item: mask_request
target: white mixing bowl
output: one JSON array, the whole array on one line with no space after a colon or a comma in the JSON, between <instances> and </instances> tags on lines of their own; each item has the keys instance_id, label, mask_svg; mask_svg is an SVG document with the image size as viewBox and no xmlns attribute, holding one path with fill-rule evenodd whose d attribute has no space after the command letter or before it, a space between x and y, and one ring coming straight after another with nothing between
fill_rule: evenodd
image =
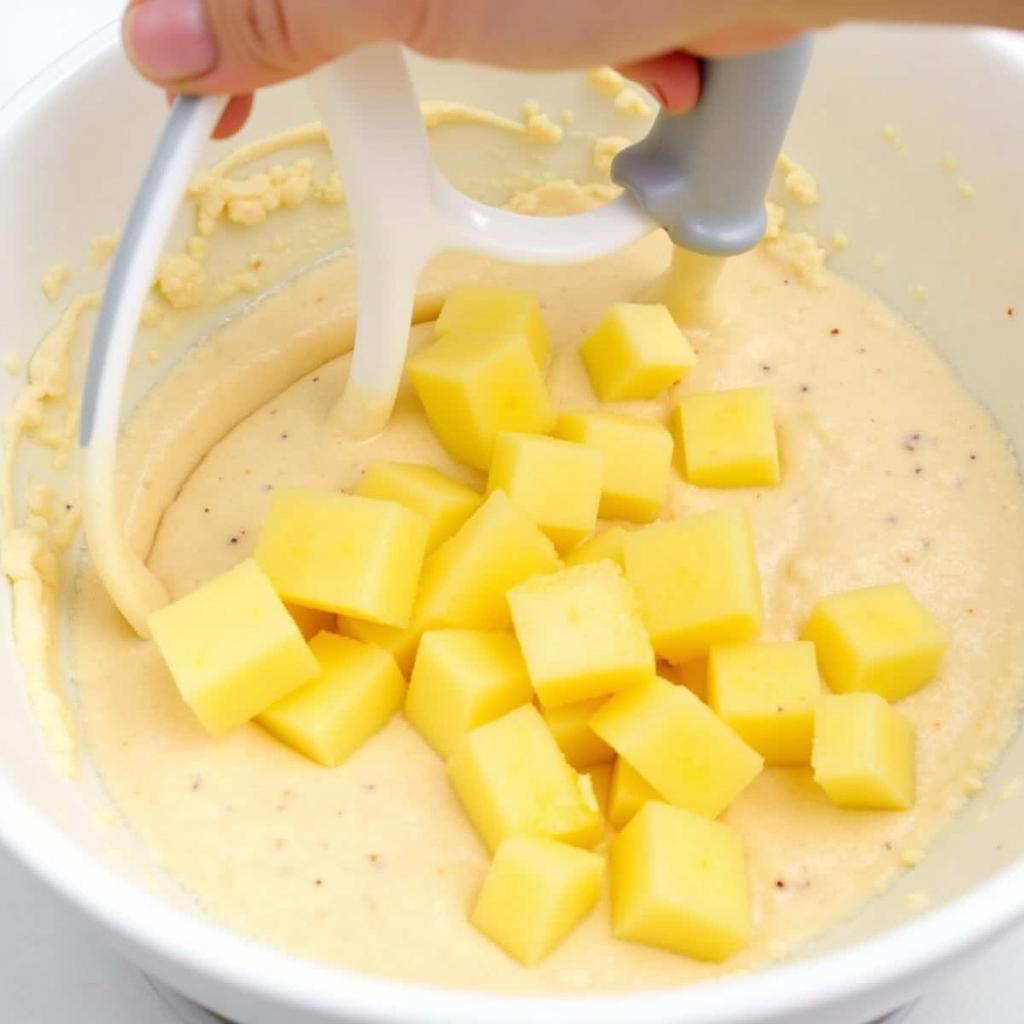
<instances>
[{"instance_id":1,"label":"white mixing bowl","mask_svg":"<svg viewBox=\"0 0 1024 1024\"><path fill-rule=\"evenodd\" d=\"M756 974L692 988L611 997L523 999L415 987L314 965L242 939L203 917L181 892L153 872L136 840L96 819L99 788L94 779L71 784L52 770L30 717L9 633L9 593L1 588L0 838L19 858L97 924L97 929L147 972L223 1015L250 1024L333 1022L648 1022L862 1024L916 998L939 972L962 960L1024 915L1024 833L1019 802L997 798L1003 783L1024 773L1024 735L1013 742L987 790L955 821L925 862L852 921L813 944L797 959ZM1018 392L1024 373L1024 44L992 33L847 30L823 38L788 147L821 177L826 201L803 218L827 236L839 226L854 242L833 264L918 322L1020 449L1024 444L1024 407ZM0 301L3 347L27 358L55 314L37 289L41 269L60 259L81 259L90 238L118 227L162 120L162 100L129 71L109 30L81 47L0 111ZM554 109L587 99L577 77L548 76L538 81L458 66L420 65L417 72L424 95L472 100L515 114L526 94ZM312 117L303 88L291 85L262 96L250 135L261 135ZM978 193L963 199L938 162L948 150ZM917 889L929 893L932 909L911 919L905 897ZM487 168L451 158L454 177L480 176ZM891 122L907 144L901 155L882 136ZM0 407L12 400L19 383L0 381ZM929 289L926 305L911 297L918 285Z\"/></svg>"}]
</instances>

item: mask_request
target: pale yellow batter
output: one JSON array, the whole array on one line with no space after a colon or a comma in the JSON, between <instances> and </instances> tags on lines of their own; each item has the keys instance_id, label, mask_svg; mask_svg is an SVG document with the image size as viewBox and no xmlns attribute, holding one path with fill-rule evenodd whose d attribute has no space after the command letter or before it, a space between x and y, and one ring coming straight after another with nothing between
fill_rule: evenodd
<instances>
[{"instance_id":1,"label":"pale yellow batter","mask_svg":"<svg viewBox=\"0 0 1024 1024\"><path fill-rule=\"evenodd\" d=\"M84 740L127 822L210 914L238 930L300 955L372 973L440 985L573 992L667 986L757 964L783 953L861 905L925 847L1011 732L1024 646L1024 513L1016 464L990 420L913 330L861 292L822 269L799 274L808 245L786 234L724 268L716 289L717 324L690 334L701 358L682 387L697 390L758 384L773 390L785 469L778 489L735 493L698 490L674 478L666 517L743 499L752 508L765 591L766 639L792 638L819 594L896 580L905 580L952 638L939 680L900 705L918 730L920 800L909 814L850 813L831 806L803 769L768 769L726 814L748 844L756 920L754 942L721 969L612 939L604 902L543 965L524 970L470 927L466 915L487 867L487 855L448 787L442 764L400 716L337 771L311 764L252 725L213 741L182 703L154 646L137 638L115 612L90 567L82 573L76 602L76 666ZM322 268L234 323L155 393L130 430L122 457L130 536L144 549L154 537L149 565L175 598L251 554L273 487L351 488L372 457L428 462L478 485L481 477L453 463L430 434L408 387L385 435L360 445L343 442L325 423L345 376L352 337L352 267L342 261ZM429 316L447 285L473 277L524 286L539 294L557 348L548 383L560 407L596 406L575 348L613 301L641 295L669 264L669 244L658 235L601 263L558 271L510 268L451 256L431 268L419 314ZM672 398L625 406L626 410L662 419ZM413 331L414 347L432 337L427 323ZM192 473L193 457L209 452Z\"/></svg>"}]
</instances>

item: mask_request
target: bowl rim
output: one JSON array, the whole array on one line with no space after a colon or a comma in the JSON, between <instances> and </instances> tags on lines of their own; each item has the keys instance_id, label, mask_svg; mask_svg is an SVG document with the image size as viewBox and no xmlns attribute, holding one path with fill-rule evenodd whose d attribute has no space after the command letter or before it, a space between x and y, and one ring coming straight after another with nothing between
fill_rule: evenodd
<instances>
[{"instance_id":1,"label":"bowl rim","mask_svg":"<svg viewBox=\"0 0 1024 1024\"><path fill-rule=\"evenodd\" d=\"M733 977L687 986L635 992L588 995L519 995L432 987L368 975L304 959L257 942L212 921L181 910L108 867L23 796L0 763L0 841L21 864L113 936L122 950L141 949L158 974L171 964L170 979L183 975L216 985L224 984L278 1006L323 1015L355 1015L369 1023L389 1024L397 1020L429 1024L565 1019L566 1014L598 1024L668 1024L684 1018L710 1024L742 1024L835 1005L850 997L902 986L992 939L1024 916L1024 858L1008 865L965 894L883 934L843 949ZM17 90L0 108L0 145L22 119L29 119L36 104L95 62L119 59L119 24L115 19L90 35ZM1018 65L1024 75L1024 36L989 30L959 31Z\"/></svg>"}]
</instances>

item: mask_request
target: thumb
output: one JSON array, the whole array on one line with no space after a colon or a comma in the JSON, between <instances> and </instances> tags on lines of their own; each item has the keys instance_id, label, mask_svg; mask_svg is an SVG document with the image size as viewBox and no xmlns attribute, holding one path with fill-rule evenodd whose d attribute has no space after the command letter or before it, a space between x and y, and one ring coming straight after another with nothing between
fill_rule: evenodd
<instances>
[{"instance_id":1,"label":"thumb","mask_svg":"<svg viewBox=\"0 0 1024 1024\"><path fill-rule=\"evenodd\" d=\"M325 61L360 44L386 38L406 40L416 33L418 12L423 3L412 0L192 0L132 0L123 22L124 45L131 60L145 76L174 90L241 94L308 72Z\"/></svg>"}]
</instances>

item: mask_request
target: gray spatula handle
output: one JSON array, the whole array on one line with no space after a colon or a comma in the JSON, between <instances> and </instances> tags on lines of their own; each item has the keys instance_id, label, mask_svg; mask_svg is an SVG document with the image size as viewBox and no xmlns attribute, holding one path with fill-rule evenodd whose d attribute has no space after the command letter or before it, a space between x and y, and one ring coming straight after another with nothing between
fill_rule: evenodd
<instances>
[{"instance_id":1,"label":"gray spatula handle","mask_svg":"<svg viewBox=\"0 0 1024 1024\"><path fill-rule=\"evenodd\" d=\"M679 246L708 255L728 256L749 250L762 239L766 226L764 203L771 179L809 65L813 42L808 35L780 48L746 57L705 61L701 100L693 111L682 116L661 112L647 138L619 153L612 165L612 179L627 189Z\"/></svg>"}]
</instances>

